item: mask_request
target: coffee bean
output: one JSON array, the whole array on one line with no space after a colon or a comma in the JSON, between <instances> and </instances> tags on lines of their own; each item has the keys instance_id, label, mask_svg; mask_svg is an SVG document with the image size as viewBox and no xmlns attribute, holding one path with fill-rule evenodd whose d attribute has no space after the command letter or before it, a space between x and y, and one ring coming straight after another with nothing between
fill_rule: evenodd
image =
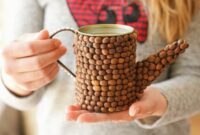
<instances>
[{"instance_id":1,"label":"coffee bean","mask_svg":"<svg viewBox=\"0 0 200 135\"><path fill-rule=\"evenodd\" d=\"M111 91L115 91L116 90L116 86L112 85L107 87L109 88L108 89Z\"/></svg>"},{"instance_id":2,"label":"coffee bean","mask_svg":"<svg viewBox=\"0 0 200 135\"><path fill-rule=\"evenodd\" d=\"M110 39L110 43L114 43L116 41L115 37L111 37Z\"/></svg>"},{"instance_id":3,"label":"coffee bean","mask_svg":"<svg viewBox=\"0 0 200 135\"><path fill-rule=\"evenodd\" d=\"M119 106L122 106L124 104L123 101L119 101L117 102Z\"/></svg>"},{"instance_id":4,"label":"coffee bean","mask_svg":"<svg viewBox=\"0 0 200 135\"><path fill-rule=\"evenodd\" d=\"M97 86L100 85L100 81L96 80L94 80L90 83L93 83L91 84Z\"/></svg>"},{"instance_id":5,"label":"coffee bean","mask_svg":"<svg viewBox=\"0 0 200 135\"><path fill-rule=\"evenodd\" d=\"M103 55L108 55L109 53L110 52L106 49L103 49L102 52Z\"/></svg>"},{"instance_id":6,"label":"coffee bean","mask_svg":"<svg viewBox=\"0 0 200 135\"><path fill-rule=\"evenodd\" d=\"M100 101L98 101L97 104L97 106L102 107L103 105L104 104Z\"/></svg>"},{"instance_id":7,"label":"coffee bean","mask_svg":"<svg viewBox=\"0 0 200 135\"><path fill-rule=\"evenodd\" d=\"M93 43L95 38L93 37L89 37L89 41Z\"/></svg>"},{"instance_id":8,"label":"coffee bean","mask_svg":"<svg viewBox=\"0 0 200 135\"><path fill-rule=\"evenodd\" d=\"M161 62L164 66L165 65L167 64L167 60L166 59L162 59Z\"/></svg>"},{"instance_id":9,"label":"coffee bean","mask_svg":"<svg viewBox=\"0 0 200 135\"><path fill-rule=\"evenodd\" d=\"M119 58L119 63L124 63L125 59L124 61L124 58ZM128 57L127 56L127 58L128 58Z\"/></svg>"},{"instance_id":10,"label":"coffee bean","mask_svg":"<svg viewBox=\"0 0 200 135\"><path fill-rule=\"evenodd\" d=\"M120 36L117 37L117 42L120 43L123 41L123 38Z\"/></svg>"},{"instance_id":11,"label":"coffee bean","mask_svg":"<svg viewBox=\"0 0 200 135\"><path fill-rule=\"evenodd\" d=\"M105 113L109 111L105 108L103 107L102 107L101 108L101 112Z\"/></svg>"},{"instance_id":12,"label":"coffee bean","mask_svg":"<svg viewBox=\"0 0 200 135\"><path fill-rule=\"evenodd\" d=\"M107 86L101 86L101 90L105 92L109 90L109 87Z\"/></svg>"},{"instance_id":13,"label":"coffee bean","mask_svg":"<svg viewBox=\"0 0 200 135\"><path fill-rule=\"evenodd\" d=\"M160 62L160 58L158 57L157 56L154 62L156 64L158 64Z\"/></svg>"},{"instance_id":14,"label":"coffee bean","mask_svg":"<svg viewBox=\"0 0 200 135\"><path fill-rule=\"evenodd\" d=\"M116 52L120 53L123 52L123 48L121 47L117 47L116 50Z\"/></svg>"},{"instance_id":15,"label":"coffee bean","mask_svg":"<svg viewBox=\"0 0 200 135\"><path fill-rule=\"evenodd\" d=\"M107 84L109 83L105 80L101 80L103 81L100 81L100 85L105 86L109 85Z\"/></svg>"},{"instance_id":16,"label":"coffee bean","mask_svg":"<svg viewBox=\"0 0 200 135\"><path fill-rule=\"evenodd\" d=\"M100 44L98 43L93 43L93 47L96 49L99 49L100 48Z\"/></svg>"},{"instance_id":17,"label":"coffee bean","mask_svg":"<svg viewBox=\"0 0 200 135\"><path fill-rule=\"evenodd\" d=\"M149 62L154 62L156 59L156 57L152 55L152 57L151 55L148 59Z\"/></svg>"},{"instance_id":18,"label":"coffee bean","mask_svg":"<svg viewBox=\"0 0 200 135\"><path fill-rule=\"evenodd\" d=\"M106 38L103 38L102 43L108 43L110 41L108 37L104 37Z\"/></svg>"},{"instance_id":19,"label":"coffee bean","mask_svg":"<svg viewBox=\"0 0 200 135\"><path fill-rule=\"evenodd\" d=\"M123 64L117 64L117 68L119 69L123 69Z\"/></svg>"},{"instance_id":20,"label":"coffee bean","mask_svg":"<svg viewBox=\"0 0 200 135\"><path fill-rule=\"evenodd\" d=\"M115 53L114 56L114 58L119 58L120 57L120 53Z\"/></svg>"},{"instance_id":21,"label":"coffee bean","mask_svg":"<svg viewBox=\"0 0 200 135\"><path fill-rule=\"evenodd\" d=\"M84 111L87 107L85 104L82 104L81 107Z\"/></svg>"},{"instance_id":22,"label":"coffee bean","mask_svg":"<svg viewBox=\"0 0 200 135\"><path fill-rule=\"evenodd\" d=\"M90 101L90 104L93 108L96 104L96 102L94 101Z\"/></svg>"},{"instance_id":23,"label":"coffee bean","mask_svg":"<svg viewBox=\"0 0 200 135\"><path fill-rule=\"evenodd\" d=\"M101 60L105 60L106 58L106 56L104 55L100 55Z\"/></svg>"},{"instance_id":24,"label":"coffee bean","mask_svg":"<svg viewBox=\"0 0 200 135\"><path fill-rule=\"evenodd\" d=\"M95 53L95 49L93 48L89 48L89 52L93 54ZM88 52L88 51L87 50L87 52Z\"/></svg>"},{"instance_id":25,"label":"coffee bean","mask_svg":"<svg viewBox=\"0 0 200 135\"><path fill-rule=\"evenodd\" d=\"M100 48L102 49L106 49L107 48L107 44L100 44Z\"/></svg>"},{"instance_id":26,"label":"coffee bean","mask_svg":"<svg viewBox=\"0 0 200 135\"><path fill-rule=\"evenodd\" d=\"M109 48L113 48L115 46L112 44L107 44L108 49Z\"/></svg>"},{"instance_id":27,"label":"coffee bean","mask_svg":"<svg viewBox=\"0 0 200 135\"><path fill-rule=\"evenodd\" d=\"M151 70L155 70L156 69L156 65L154 63L150 63L149 68Z\"/></svg>"},{"instance_id":28,"label":"coffee bean","mask_svg":"<svg viewBox=\"0 0 200 135\"><path fill-rule=\"evenodd\" d=\"M94 43L101 43L102 42L102 38L100 37L95 37L94 41L96 42Z\"/></svg>"},{"instance_id":29,"label":"coffee bean","mask_svg":"<svg viewBox=\"0 0 200 135\"><path fill-rule=\"evenodd\" d=\"M101 87L99 86L93 86L93 90L96 91L100 91L101 89Z\"/></svg>"},{"instance_id":30,"label":"coffee bean","mask_svg":"<svg viewBox=\"0 0 200 135\"><path fill-rule=\"evenodd\" d=\"M106 97L107 96L107 92L103 92L105 91L101 92L101 96Z\"/></svg>"},{"instance_id":31,"label":"coffee bean","mask_svg":"<svg viewBox=\"0 0 200 135\"><path fill-rule=\"evenodd\" d=\"M185 43L180 45L180 49L185 49L189 47L189 45Z\"/></svg>"},{"instance_id":32,"label":"coffee bean","mask_svg":"<svg viewBox=\"0 0 200 135\"><path fill-rule=\"evenodd\" d=\"M95 78L97 78L97 80L103 80L103 76L99 75Z\"/></svg>"},{"instance_id":33,"label":"coffee bean","mask_svg":"<svg viewBox=\"0 0 200 135\"><path fill-rule=\"evenodd\" d=\"M114 75L118 75L119 74L119 70L112 70L112 74Z\"/></svg>"},{"instance_id":34,"label":"coffee bean","mask_svg":"<svg viewBox=\"0 0 200 135\"><path fill-rule=\"evenodd\" d=\"M115 56L112 55L107 55L107 59L111 59Z\"/></svg>"},{"instance_id":35,"label":"coffee bean","mask_svg":"<svg viewBox=\"0 0 200 135\"><path fill-rule=\"evenodd\" d=\"M116 64L112 64L111 66L110 64L110 69L114 69L113 70L117 68L117 65Z\"/></svg>"},{"instance_id":36,"label":"coffee bean","mask_svg":"<svg viewBox=\"0 0 200 135\"><path fill-rule=\"evenodd\" d=\"M93 55L93 59L98 60L100 59L100 56L95 54Z\"/></svg>"},{"instance_id":37,"label":"coffee bean","mask_svg":"<svg viewBox=\"0 0 200 135\"><path fill-rule=\"evenodd\" d=\"M107 99L107 97L100 97L100 101L103 102L105 102Z\"/></svg>"},{"instance_id":38,"label":"coffee bean","mask_svg":"<svg viewBox=\"0 0 200 135\"><path fill-rule=\"evenodd\" d=\"M115 96L120 96L121 95L121 91L115 91Z\"/></svg>"},{"instance_id":39,"label":"coffee bean","mask_svg":"<svg viewBox=\"0 0 200 135\"><path fill-rule=\"evenodd\" d=\"M102 70L102 66L97 64L96 67L97 70Z\"/></svg>"},{"instance_id":40,"label":"coffee bean","mask_svg":"<svg viewBox=\"0 0 200 135\"><path fill-rule=\"evenodd\" d=\"M174 55L174 51L172 50L168 50L167 53L167 55L171 56Z\"/></svg>"},{"instance_id":41,"label":"coffee bean","mask_svg":"<svg viewBox=\"0 0 200 135\"><path fill-rule=\"evenodd\" d=\"M105 70L100 70L99 73L99 75L103 75L102 76L106 75L106 74Z\"/></svg>"},{"instance_id":42,"label":"coffee bean","mask_svg":"<svg viewBox=\"0 0 200 135\"><path fill-rule=\"evenodd\" d=\"M85 53L88 53L89 52L89 48L88 47L84 47L83 49Z\"/></svg>"},{"instance_id":43,"label":"coffee bean","mask_svg":"<svg viewBox=\"0 0 200 135\"><path fill-rule=\"evenodd\" d=\"M105 108L109 108L111 105L111 103L107 102L105 102L104 105Z\"/></svg>"},{"instance_id":44,"label":"coffee bean","mask_svg":"<svg viewBox=\"0 0 200 135\"><path fill-rule=\"evenodd\" d=\"M100 92L99 91L95 91L94 94L94 96L98 96L96 97L100 96Z\"/></svg>"},{"instance_id":45,"label":"coffee bean","mask_svg":"<svg viewBox=\"0 0 200 135\"><path fill-rule=\"evenodd\" d=\"M116 80L108 80L108 84L114 86L112 85L116 85Z\"/></svg>"},{"instance_id":46,"label":"coffee bean","mask_svg":"<svg viewBox=\"0 0 200 135\"><path fill-rule=\"evenodd\" d=\"M155 71L154 75L156 76L156 77L160 75L160 72L159 71Z\"/></svg>"},{"instance_id":47,"label":"coffee bean","mask_svg":"<svg viewBox=\"0 0 200 135\"><path fill-rule=\"evenodd\" d=\"M97 60L96 63L98 65L102 65L103 63L103 61L101 60Z\"/></svg>"},{"instance_id":48,"label":"coffee bean","mask_svg":"<svg viewBox=\"0 0 200 135\"><path fill-rule=\"evenodd\" d=\"M118 79L117 82L118 86L120 84L122 84L122 80L120 79Z\"/></svg>"},{"instance_id":49,"label":"coffee bean","mask_svg":"<svg viewBox=\"0 0 200 135\"><path fill-rule=\"evenodd\" d=\"M168 47L170 50L174 50L176 47L177 46L176 43L175 43L168 45Z\"/></svg>"},{"instance_id":50,"label":"coffee bean","mask_svg":"<svg viewBox=\"0 0 200 135\"><path fill-rule=\"evenodd\" d=\"M106 70L107 74L108 73L106 69L110 68L109 67L109 65L102 65L102 69Z\"/></svg>"},{"instance_id":51,"label":"coffee bean","mask_svg":"<svg viewBox=\"0 0 200 135\"><path fill-rule=\"evenodd\" d=\"M116 90L122 90L123 88L123 86L119 84L116 86Z\"/></svg>"},{"instance_id":52,"label":"coffee bean","mask_svg":"<svg viewBox=\"0 0 200 135\"><path fill-rule=\"evenodd\" d=\"M156 70L161 70L163 68L162 64L158 64L157 66L156 64Z\"/></svg>"},{"instance_id":53,"label":"coffee bean","mask_svg":"<svg viewBox=\"0 0 200 135\"><path fill-rule=\"evenodd\" d=\"M97 76L98 75L98 71L96 70L92 70L92 74L93 76Z\"/></svg>"},{"instance_id":54,"label":"coffee bean","mask_svg":"<svg viewBox=\"0 0 200 135\"><path fill-rule=\"evenodd\" d=\"M87 89L90 91L94 90L93 89L93 87L91 86L87 86Z\"/></svg>"},{"instance_id":55,"label":"coffee bean","mask_svg":"<svg viewBox=\"0 0 200 135\"><path fill-rule=\"evenodd\" d=\"M100 112L100 107L98 106L94 106L95 113L96 112Z\"/></svg>"},{"instance_id":56,"label":"coffee bean","mask_svg":"<svg viewBox=\"0 0 200 135\"><path fill-rule=\"evenodd\" d=\"M116 80L120 78L120 75L118 74L116 74L111 77L115 80Z\"/></svg>"},{"instance_id":57,"label":"coffee bean","mask_svg":"<svg viewBox=\"0 0 200 135\"><path fill-rule=\"evenodd\" d=\"M113 97L108 97L107 100L108 102L112 102L116 99Z\"/></svg>"},{"instance_id":58,"label":"coffee bean","mask_svg":"<svg viewBox=\"0 0 200 135\"><path fill-rule=\"evenodd\" d=\"M159 54L159 57L162 58L166 57L166 55L167 55L165 51L161 51Z\"/></svg>"},{"instance_id":59,"label":"coffee bean","mask_svg":"<svg viewBox=\"0 0 200 135\"><path fill-rule=\"evenodd\" d=\"M167 60L170 64L171 63L174 62L174 61L173 57L169 56L168 55Z\"/></svg>"},{"instance_id":60,"label":"coffee bean","mask_svg":"<svg viewBox=\"0 0 200 135\"><path fill-rule=\"evenodd\" d=\"M153 75L148 77L148 81L153 81L155 78Z\"/></svg>"},{"instance_id":61,"label":"coffee bean","mask_svg":"<svg viewBox=\"0 0 200 135\"><path fill-rule=\"evenodd\" d=\"M115 111L115 108L111 107L107 110L112 113L113 112Z\"/></svg>"},{"instance_id":62,"label":"coffee bean","mask_svg":"<svg viewBox=\"0 0 200 135\"><path fill-rule=\"evenodd\" d=\"M94 92L91 90L89 90L87 94L90 96L92 96Z\"/></svg>"},{"instance_id":63,"label":"coffee bean","mask_svg":"<svg viewBox=\"0 0 200 135\"><path fill-rule=\"evenodd\" d=\"M107 74L111 74L112 73L112 69L107 69L106 72ZM109 66L108 65L108 67L109 67Z\"/></svg>"},{"instance_id":64,"label":"coffee bean","mask_svg":"<svg viewBox=\"0 0 200 135\"><path fill-rule=\"evenodd\" d=\"M112 91L108 91L107 96L112 97L116 94Z\"/></svg>"},{"instance_id":65,"label":"coffee bean","mask_svg":"<svg viewBox=\"0 0 200 135\"><path fill-rule=\"evenodd\" d=\"M103 63L106 64L110 64L111 62L111 60L107 59L103 60Z\"/></svg>"},{"instance_id":66,"label":"coffee bean","mask_svg":"<svg viewBox=\"0 0 200 135\"><path fill-rule=\"evenodd\" d=\"M128 41L129 37L128 35L124 35L123 37L124 41Z\"/></svg>"},{"instance_id":67,"label":"coffee bean","mask_svg":"<svg viewBox=\"0 0 200 135\"><path fill-rule=\"evenodd\" d=\"M109 49L109 54L114 54L115 53L115 49Z\"/></svg>"},{"instance_id":68,"label":"coffee bean","mask_svg":"<svg viewBox=\"0 0 200 135\"><path fill-rule=\"evenodd\" d=\"M181 50L180 48L176 48L174 52L177 54L179 54Z\"/></svg>"}]
</instances>

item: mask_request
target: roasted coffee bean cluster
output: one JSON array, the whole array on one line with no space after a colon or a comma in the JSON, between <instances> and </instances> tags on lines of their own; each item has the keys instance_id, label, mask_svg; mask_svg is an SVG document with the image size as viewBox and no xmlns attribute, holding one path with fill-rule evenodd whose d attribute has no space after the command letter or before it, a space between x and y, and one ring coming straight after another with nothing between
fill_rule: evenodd
<instances>
[{"instance_id":1,"label":"roasted coffee bean cluster","mask_svg":"<svg viewBox=\"0 0 200 135\"><path fill-rule=\"evenodd\" d=\"M141 93L143 93L144 89L149 85L151 84L151 82L155 80L162 72L166 66L174 62L178 56L180 54L184 52L186 48L190 47L189 46L186 42L186 41L181 39L168 45L157 53L148 57L148 58L140 62L137 62L136 65L136 83L135 87L136 87L135 91Z\"/></svg>"},{"instance_id":2,"label":"roasted coffee bean cluster","mask_svg":"<svg viewBox=\"0 0 200 135\"><path fill-rule=\"evenodd\" d=\"M112 112L116 112L120 111L127 110L131 104L139 99L138 95L142 93L145 88L161 73L165 66L171 63L176 59L177 55L185 50L188 46L183 40L179 40L179 41L167 46L157 54L151 56L145 60L137 63L135 63L136 40L136 33L133 33L121 36L103 37L82 35L78 33L76 36L74 44L74 48L76 56L76 68L77 66L76 75L76 99L78 103L84 109L91 111L107 113Z\"/></svg>"}]
</instances>

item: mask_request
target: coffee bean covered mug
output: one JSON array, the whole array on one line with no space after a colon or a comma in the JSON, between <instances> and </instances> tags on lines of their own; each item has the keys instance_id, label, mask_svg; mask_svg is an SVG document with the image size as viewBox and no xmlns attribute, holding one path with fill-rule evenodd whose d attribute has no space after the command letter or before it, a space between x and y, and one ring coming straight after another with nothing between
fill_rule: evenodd
<instances>
[{"instance_id":1,"label":"coffee bean covered mug","mask_svg":"<svg viewBox=\"0 0 200 135\"><path fill-rule=\"evenodd\" d=\"M84 26L76 30L69 28L61 29L54 33L51 37L52 38L58 33L62 31L70 31L75 34L74 45L74 50L76 57L76 74L69 70L64 64L59 61L57 62L74 77L76 78L76 89L75 96L76 100L81 106L81 108L89 111L96 112L108 113L122 111L127 110L131 104L139 100L139 95L143 93L144 89L161 74L165 67L175 61L175 60L179 54L184 52L188 45L185 40L179 40L167 45L161 50L155 54L150 56L144 60L136 62L136 42L137 36L136 31L132 27L124 25L114 24L98 24L94 25L90 25Z\"/></svg>"}]
</instances>

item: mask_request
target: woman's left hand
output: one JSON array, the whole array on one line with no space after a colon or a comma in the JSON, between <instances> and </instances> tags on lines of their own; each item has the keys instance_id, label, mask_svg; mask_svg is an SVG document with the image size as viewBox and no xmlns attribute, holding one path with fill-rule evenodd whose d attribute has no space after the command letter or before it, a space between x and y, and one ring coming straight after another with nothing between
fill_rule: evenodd
<instances>
[{"instance_id":1,"label":"woman's left hand","mask_svg":"<svg viewBox=\"0 0 200 135\"><path fill-rule=\"evenodd\" d=\"M167 109L167 101L165 97L160 93L159 89L149 86L144 90L144 94L142 96L140 100L132 104L127 111L118 112L114 113L102 113L90 112L85 110L81 110L80 106L78 105L72 105L66 108L66 120L72 121L83 122L93 122L110 121L119 122L126 121L130 121L136 119L140 119L152 116L162 116Z\"/></svg>"}]
</instances>

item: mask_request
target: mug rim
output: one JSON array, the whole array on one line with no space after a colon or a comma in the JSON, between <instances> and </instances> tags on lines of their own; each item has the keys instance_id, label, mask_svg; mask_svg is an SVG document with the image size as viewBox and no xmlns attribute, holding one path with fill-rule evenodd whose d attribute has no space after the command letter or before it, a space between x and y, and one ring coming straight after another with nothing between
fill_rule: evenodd
<instances>
[{"instance_id":1,"label":"mug rim","mask_svg":"<svg viewBox=\"0 0 200 135\"><path fill-rule=\"evenodd\" d=\"M103 37L108 36L117 36L129 34L135 32L135 29L132 27L127 25L119 24L93 24L91 25L87 25L80 27L77 31L78 33L82 35L93 36L99 36ZM100 33L95 34L84 32L85 31L89 29L102 28L102 27L107 28L113 28L117 29L117 28L126 30L126 32L116 33L114 33L110 34L112 33L106 34L98 34Z\"/></svg>"}]
</instances>

